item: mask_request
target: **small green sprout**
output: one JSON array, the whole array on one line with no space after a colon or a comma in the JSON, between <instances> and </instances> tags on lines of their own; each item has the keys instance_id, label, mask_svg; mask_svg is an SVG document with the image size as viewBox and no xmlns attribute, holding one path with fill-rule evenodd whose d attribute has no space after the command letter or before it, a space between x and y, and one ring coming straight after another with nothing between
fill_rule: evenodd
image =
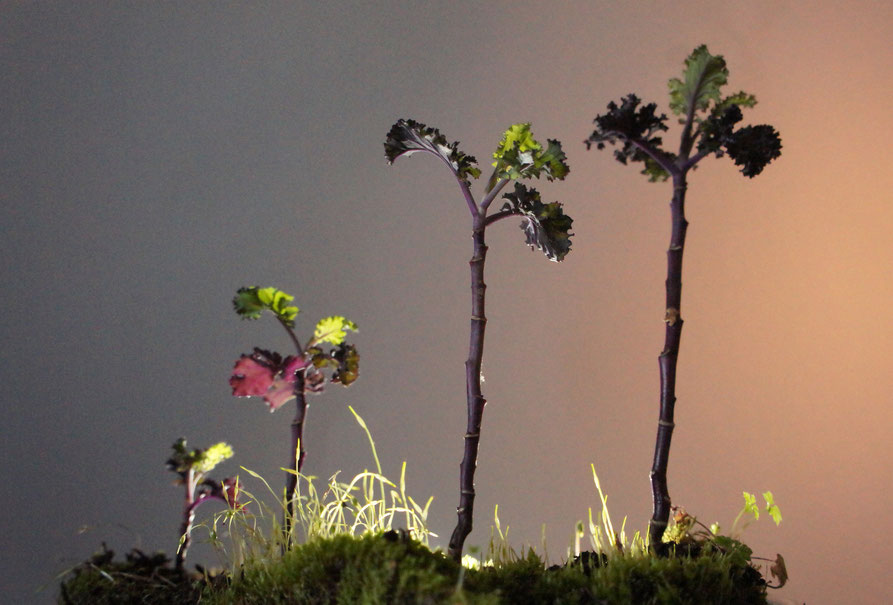
<instances>
[{"instance_id":1,"label":"small green sprout","mask_svg":"<svg viewBox=\"0 0 893 605\"><path fill-rule=\"evenodd\" d=\"M232 508L238 507L238 478L229 478L219 481L206 478L207 474L220 463L232 457L233 453L231 446L224 442L217 443L205 449L188 449L186 439L181 437L172 446L174 453L166 462L168 469L180 475L177 483L185 486L185 500L180 531L179 547L176 555L175 568L181 572L190 543L196 508L201 504L211 499L216 499L224 502Z\"/></svg>"}]
</instances>

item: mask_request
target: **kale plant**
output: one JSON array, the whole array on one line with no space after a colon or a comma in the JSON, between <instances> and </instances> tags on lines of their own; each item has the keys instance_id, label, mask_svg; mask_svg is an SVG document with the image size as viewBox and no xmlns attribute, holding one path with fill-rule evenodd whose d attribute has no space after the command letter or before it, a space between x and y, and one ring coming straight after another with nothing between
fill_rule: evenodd
<instances>
[{"instance_id":1,"label":"kale plant","mask_svg":"<svg viewBox=\"0 0 893 605\"><path fill-rule=\"evenodd\" d=\"M177 483L185 486L185 501L180 532L179 547L176 555L175 569L181 572L191 541L191 535L196 509L202 503L212 499L219 500L234 508L238 506L237 499L239 489L238 478L227 478L221 481L206 478L207 474L222 461L232 457L234 451L228 444L221 442L204 449L188 450L186 444L186 439L181 437L173 445L173 454L166 462L168 469L180 475Z\"/></svg>"},{"instance_id":2,"label":"kale plant","mask_svg":"<svg viewBox=\"0 0 893 605\"><path fill-rule=\"evenodd\" d=\"M681 279L683 254L687 224L684 208L688 172L707 156L729 156L747 177L754 177L782 152L780 137L772 126L764 125L737 127L742 118L742 109L755 106L755 96L742 91L724 97L720 89L727 83L728 73L723 56L713 55L702 44L686 59L683 77L669 80L670 108L683 126L677 153L664 150L660 133L667 130L665 114L657 115L655 103L643 104L635 94L628 94L619 104L612 102L607 105L608 112L595 118L596 129L585 142L588 149L593 143L601 150L608 144L619 146L613 152L620 163L639 162L651 182L672 179L673 187L671 206L672 224L666 284L665 345L659 357L660 377L660 412L651 476L653 511L649 533L651 546L660 545L672 507L667 485L667 466L674 421L676 369L683 320L681 316Z\"/></svg>"},{"instance_id":3,"label":"kale plant","mask_svg":"<svg viewBox=\"0 0 893 605\"><path fill-rule=\"evenodd\" d=\"M299 308L288 304L294 297L276 288L243 287L238 290L233 302L236 313L244 319L258 319L265 310L273 314L286 331L295 348L295 354L284 357L278 353L258 348L248 355L242 354L234 366L230 380L233 395L242 397L259 396L263 398L272 413L294 397L296 401L296 414L292 422L291 442L286 490L287 511L285 527L290 527L298 472L302 470L305 457L303 432L308 404L306 393L320 393L324 390L327 380L348 387L359 377L359 356L354 345L345 343L347 331L357 331L356 324L342 316L332 316L320 320L306 345L302 346L295 331L295 318L299 312ZM333 345L329 350L322 348L323 344ZM323 370L331 371L328 380Z\"/></svg>"},{"instance_id":4,"label":"kale plant","mask_svg":"<svg viewBox=\"0 0 893 605\"><path fill-rule=\"evenodd\" d=\"M481 389L481 370L486 322L484 268L486 254L485 231L493 222L509 217L520 217L527 244L542 251L549 260L561 261L569 251L572 219L564 214L559 202L543 203L539 192L517 181L544 176L550 181L564 179L569 170L561 144L555 140L548 140L545 146L533 139L529 123L515 124L507 130L493 155L493 170L479 203L472 194L470 179L480 177L481 172L474 157L465 154L458 149L458 142L450 143L438 130L412 120L401 119L390 129L384 146L389 165L401 156L421 152L432 154L447 165L456 179L471 215L472 223L473 253L470 262L472 299L469 354L466 364L467 420L463 460L460 466L460 496L457 510L458 520L449 543L449 554L457 561L461 559L464 542L473 527L474 479L483 411L486 402ZM513 191L503 194L505 202L499 210L488 215L492 203L510 181L515 181Z\"/></svg>"}]
</instances>

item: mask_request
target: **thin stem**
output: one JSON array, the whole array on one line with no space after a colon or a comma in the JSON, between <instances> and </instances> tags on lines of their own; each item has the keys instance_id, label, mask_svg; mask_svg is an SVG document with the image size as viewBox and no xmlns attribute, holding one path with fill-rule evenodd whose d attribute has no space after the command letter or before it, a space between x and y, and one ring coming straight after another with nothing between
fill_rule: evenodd
<instances>
[{"instance_id":1,"label":"thin stem","mask_svg":"<svg viewBox=\"0 0 893 605\"><path fill-rule=\"evenodd\" d=\"M705 157L712 152L705 150L698 152L684 163L682 167L682 171L686 172L690 169Z\"/></svg>"},{"instance_id":2,"label":"thin stem","mask_svg":"<svg viewBox=\"0 0 893 605\"><path fill-rule=\"evenodd\" d=\"M465 200L473 219L476 220L481 215L478 207L470 190L468 183L462 179L458 179L459 184Z\"/></svg>"},{"instance_id":3,"label":"thin stem","mask_svg":"<svg viewBox=\"0 0 893 605\"><path fill-rule=\"evenodd\" d=\"M296 349L298 356L303 356L305 352L298 339L294 331L290 325L283 320L277 316L277 319L286 331L293 343Z\"/></svg>"},{"instance_id":4,"label":"thin stem","mask_svg":"<svg viewBox=\"0 0 893 605\"><path fill-rule=\"evenodd\" d=\"M647 154L665 170L670 174L674 175L680 171L676 164L671 161L665 153L638 139L629 139L630 142L636 147Z\"/></svg>"},{"instance_id":5,"label":"thin stem","mask_svg":"<svg viewBox=\"0 0 893 605\"><path fill-rule=\"evenodd\" d=\"M175 570L182 572L187 552L191 542L191 531L195 516L194 509L195 473L191 467L187 472L184 479L186 494L184 506L183 519L180 529L180 547L177 552L175 560Z\"/></svg>"},{"instance_id":6,"label":"thin stem","mask_svg":"<svg viewBox=\"0 0 893 605\"><path fill-rule=\"evenodd\" d=\"M682 262L685 239L688 224L684 214L684 202L687 185L684 172L674 172L673 177L674 191L671 206L672 231L667 257L666 302L665 320L666 324L664 348L659 357L660 377L660 410L653 463L650 475L653 501L653 514L649 531L650 544L654 547L659 546L668 523L671 503L667 485L667 470L669 453L674 425L674 418L676 371L681 333L683 322L681 315Z\"/></svg>"},{"instance_id":7,"label":"thin stem","mask_svg":"<svg viewBox=\"0 0 893 605\"><path fill-rule=\"evenodd\" d=\"M486 402L482 395L481 382L481 370L486 322L485 309L485 299L484 266L487 250L485 239L486 222L479 214L473 222L473 255L469 263L471 272L472 312L471 316L469 354L466 364L467 416L467 428L464 440L464 453L460 468L460 496L457 511L458 521L449 541L449 556L460 562L465 541L473 527L473 511L475 495L474 482L483 412Z\"/></svg>"},{"instance_id":8,"label":"thin stem","mask_svg":"<svg viewBox=\"0 0 893 605\"><path fill-rule=\"evenodd\" d=\"M485 212L488 209L492 202L509 181L509 179L502 179L497 182L493 188L486 193L480 204L481 209Z\"/></svg>"},{"instance_id":9,"label":"thin stem","mask_svg":"<svg viewBox=\"0 0 893 605\"><path fill-rule=\"evenodd\" d=\"M517 214L511 210L502 210L492 215L488 215L485 219L485 226L488 226L497 221L511 216L515 216Z\"/></svg>"},{"instance_id":10,"label":"thin stem","mask_svg":"<svg viewBox=\"0 0 893 605\"><path fill-rule=\"evenodd\" d=\"M294 392L296 399L296 414L291 425L291 447L289 453L289 467L292 472L287 473L286 496L287 507L284 525L288 536L290 534L293 517L294 501L298 479L297 474L302 471L305 455L303 432L307 408L305 389L305 377L304 370L300 370L295 374Z\"/></svg>"}]
</instances>

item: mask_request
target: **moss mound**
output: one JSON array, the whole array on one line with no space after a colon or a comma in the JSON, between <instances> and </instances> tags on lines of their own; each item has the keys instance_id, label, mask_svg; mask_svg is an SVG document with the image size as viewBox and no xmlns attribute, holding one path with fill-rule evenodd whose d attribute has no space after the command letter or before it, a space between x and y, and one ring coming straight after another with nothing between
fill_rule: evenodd
<instances>
[{"instance_id":1,"label":"moss mound","mask_svg":"<svg viewBox=\"0 0 893 605\"><path fill-rule=\"evenodd\" d=\"M755 567L708 547L651 555L606 557L587 552L568 564L545 569L542 561L533 551L521 559L478 570L463 569L440 552L434 552L397 531L357 538L344 535L309 542L272 559L250 561L235 573L211 579L177 574L163 555L148 556L131 553L125 563L113 563L107 551L80 567L63 583L60 603L83 604L153 603L351 605L400 604L534 605L549 604L586 605L634 604L702 604L745 605L766 603L766 584Z\"/></svg>"}]
</instances>

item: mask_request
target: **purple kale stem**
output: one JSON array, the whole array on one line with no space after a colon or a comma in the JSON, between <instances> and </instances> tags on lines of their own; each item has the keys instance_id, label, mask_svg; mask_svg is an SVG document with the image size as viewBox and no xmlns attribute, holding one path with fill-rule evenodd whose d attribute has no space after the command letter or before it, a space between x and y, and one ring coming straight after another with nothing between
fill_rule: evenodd
<instances>
[{"instance_id":1,"label":"purple kale stem","mask_svg":"<svg viewBox=\"0 0 893 605\"><path fill-rule=\"evenodd\" d=\"M298 479L297 474L302 471L305 455L303 431L307 407L306 395L304 389L304 370L299 370L296 375L294 390L296 398L296 414L291 426L292 432L289 467L293 472L288 473L287 477L286 494L287 507L286 511L285 528L289 534L293 523L294 503Z\"/></svg>"},{"instance_id":2,"label":"purple kale stem","mask_svg":"<svg viewBox=\"0 0 893 605\"><path fill-rule=\"evenodd\" d=\"M286 509L284 523L287 537L291 535L293 521L294 503L298 479L297 474L301 473L306 453L304 446L303 432L307 408L307 403L305 389L305 367L296 372L293 392L296 398L296 414L291 425L291 446L289 452L289 468L292 472L287 473L286 492ZM291 326L281 318L277 317L295 346L297 355L303 358L306 353L295 333Z\"/></svg>"},{"instance_id":3,"label":"purple kale stem","mask_svg":"<svg viewBox=\"0 0 893 605\"><path fill-rule=\"evenodd\" d=\"M195 487L195 471L190 467L184 479L186 494L183 515L183 520L180 529L180 538L182 542L175 557L175 570L182 572L184 563L191 540L191 532L195 515L194 511L195 507L194 497Z\"/></svg>"},{"instance_id":4,"label":"purple kale stem","mask_svg":"<svg viewBox=\"0 0 893 605\"><path fill-rule=\"evenodd\" d=\"M483 412L486 402L482 395L481 382L481 370L486 322L485 309L485 298L484 267L487 248L485 241L485 216L481 213L474 216L473 238L474 252L470 261L471 277L472 311L470 326L470 337L469 356L466 363L467 413L467 430L465 436L464 456L460 466L460 494L459 505L457 509L458 521L449 541L449 555L457 561L461 560L465 540L472 530L475 492L474 487L474 475L476 468L482 418Z\"/></svg>"},{"instance_id":5,"label":"purple kale stem","mask_svg":"<svg viewBox=\"0 0 893 605\"><path fill-rule=\"evenodd\" d=\"M667 257L665 336L664 348L659 357L660 377L660 410L653 463L650 475L653 501L653 514L649 530L649 540L652 547L659 545L668 523L671 504L667 483L667 468L674 423L676 372L683 320L681 316L682 261L685 239L688 223L684 215L684 203L687 184L685 172L673 170L674 191L671 206L672 231Z\"/></svg>"}]
</instances>

